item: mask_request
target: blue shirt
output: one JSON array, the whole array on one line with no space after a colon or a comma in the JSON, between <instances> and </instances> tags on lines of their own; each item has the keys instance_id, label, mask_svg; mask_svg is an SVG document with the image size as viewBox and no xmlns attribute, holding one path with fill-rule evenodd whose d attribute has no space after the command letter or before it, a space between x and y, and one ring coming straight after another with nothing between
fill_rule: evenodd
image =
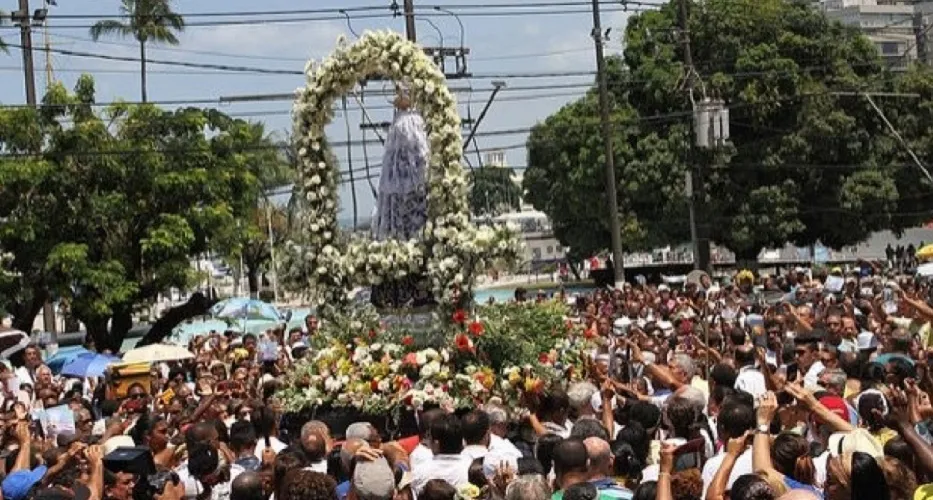
<instances>
[{"instance_id":1,"label":"blue shirt","mask_svg":"<svg viewBox=\"0 0 933 500\"><path fill-rule=\"evenodd\" d=\"M336 489L337 496L339 500L345 500L348 496L351 486L350 480L339 484Z\"/></svg>"}]
</instances>

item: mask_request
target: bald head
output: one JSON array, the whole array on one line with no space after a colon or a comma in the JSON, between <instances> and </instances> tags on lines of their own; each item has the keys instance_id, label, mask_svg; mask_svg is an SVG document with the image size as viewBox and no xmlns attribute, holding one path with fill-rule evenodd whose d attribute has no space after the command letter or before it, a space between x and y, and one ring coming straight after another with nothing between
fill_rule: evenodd
<instances>
[{"instance_id":1,"label":"bald head","mask_svg":"<svg viewBox=\"0 0 933 500\"><path fill-rule=\"evenodd\" d=\"M234 479L231 486L231 493L230 500L264 500L262 477L258 473L252 472L243 472Z\"/></svg>"},{"instance_id":2,"label":"bald head","mask_svg":"<svg viewBox=\"0 0 933 500\"><path fill-rule=\"evenodd\" d=\"M595 477L601 477L609 474L612 463L612 457L610 445L607 441L597 437L590 437L583 441L586 448L587 456L590 462L592 471Z\"/></svg>"}]
</instances>

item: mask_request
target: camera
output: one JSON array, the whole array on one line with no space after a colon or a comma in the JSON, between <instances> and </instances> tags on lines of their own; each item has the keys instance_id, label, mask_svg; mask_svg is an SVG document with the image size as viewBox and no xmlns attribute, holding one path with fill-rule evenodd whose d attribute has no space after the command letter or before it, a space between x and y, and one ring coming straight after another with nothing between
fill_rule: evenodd
<instances>
[{"instance_id":1,"label":"camera","mask_svg":"<svg viewBox=\"0 0 933 500\"><path fill-rule=\"evenodd\" d=\"M173 471L167 470L163 470L152 474L142 475L136 483L133 490L133 496L134 500L150 500L158 494L161 495L169 483L176 485L181 481L178 474Z\"/></svg>"}]
</instances>

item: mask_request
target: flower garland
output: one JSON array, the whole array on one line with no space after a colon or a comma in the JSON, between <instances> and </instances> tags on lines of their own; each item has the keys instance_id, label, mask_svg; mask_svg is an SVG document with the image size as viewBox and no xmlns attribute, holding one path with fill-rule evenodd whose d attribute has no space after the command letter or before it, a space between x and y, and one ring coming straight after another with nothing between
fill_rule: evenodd
<instances>
[{"instance_id":1,"label":"flower garland","mask_svg":"<svg viewBox=\"0 0 933 500\"><path fill-rule=\"evenodd\" d=\"M467 181L461 166L462 149L461 122L454 97L446 85L445 76L419 47L392 31L365 32L352 46L340 38L336 51L319 66L309 63L306 69L308 82L306 88L299 89L293 111L294 126L299 162L299 184L306 203L302 214L303 240L300 244L292 242L290 274L315 293L318 304L336 306L345 303L354 287L375 285L426 270L435 298L443 304L450 304L456 296L452 289L471 290L476 271L495 265L507 265L514 262L522 252L515 228L502 226L477 228L470 221L467 197ZM359 81L376 74L405 83L411 90L413 105L424 115L430 147L427 176L428 188L428 219L423 238L406 241L370 241L354 237L344 246L338 240L338 171L328 158L324 127L333 120L335 101L353 90Z\"/></svg>"}]
</instances>

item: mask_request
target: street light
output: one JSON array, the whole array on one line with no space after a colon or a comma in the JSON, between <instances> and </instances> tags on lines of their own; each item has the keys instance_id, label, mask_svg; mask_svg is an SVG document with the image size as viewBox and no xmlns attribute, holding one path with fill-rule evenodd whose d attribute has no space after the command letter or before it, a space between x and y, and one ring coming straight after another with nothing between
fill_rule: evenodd
<instances>
[{"instance_id":1,"label":"street light","mask_svg":"<svg viewBox=\"0 0 933 500\"><path fill-rule=\"evenodd\" d=\"M464 46L464 42L465 32L464 26L459 16L455 13L449 10L445 9L440 6L434 6L434 10L454 17L458 23L460 30L460 46L461 50Z\"/></svg>"}]
</instances>

